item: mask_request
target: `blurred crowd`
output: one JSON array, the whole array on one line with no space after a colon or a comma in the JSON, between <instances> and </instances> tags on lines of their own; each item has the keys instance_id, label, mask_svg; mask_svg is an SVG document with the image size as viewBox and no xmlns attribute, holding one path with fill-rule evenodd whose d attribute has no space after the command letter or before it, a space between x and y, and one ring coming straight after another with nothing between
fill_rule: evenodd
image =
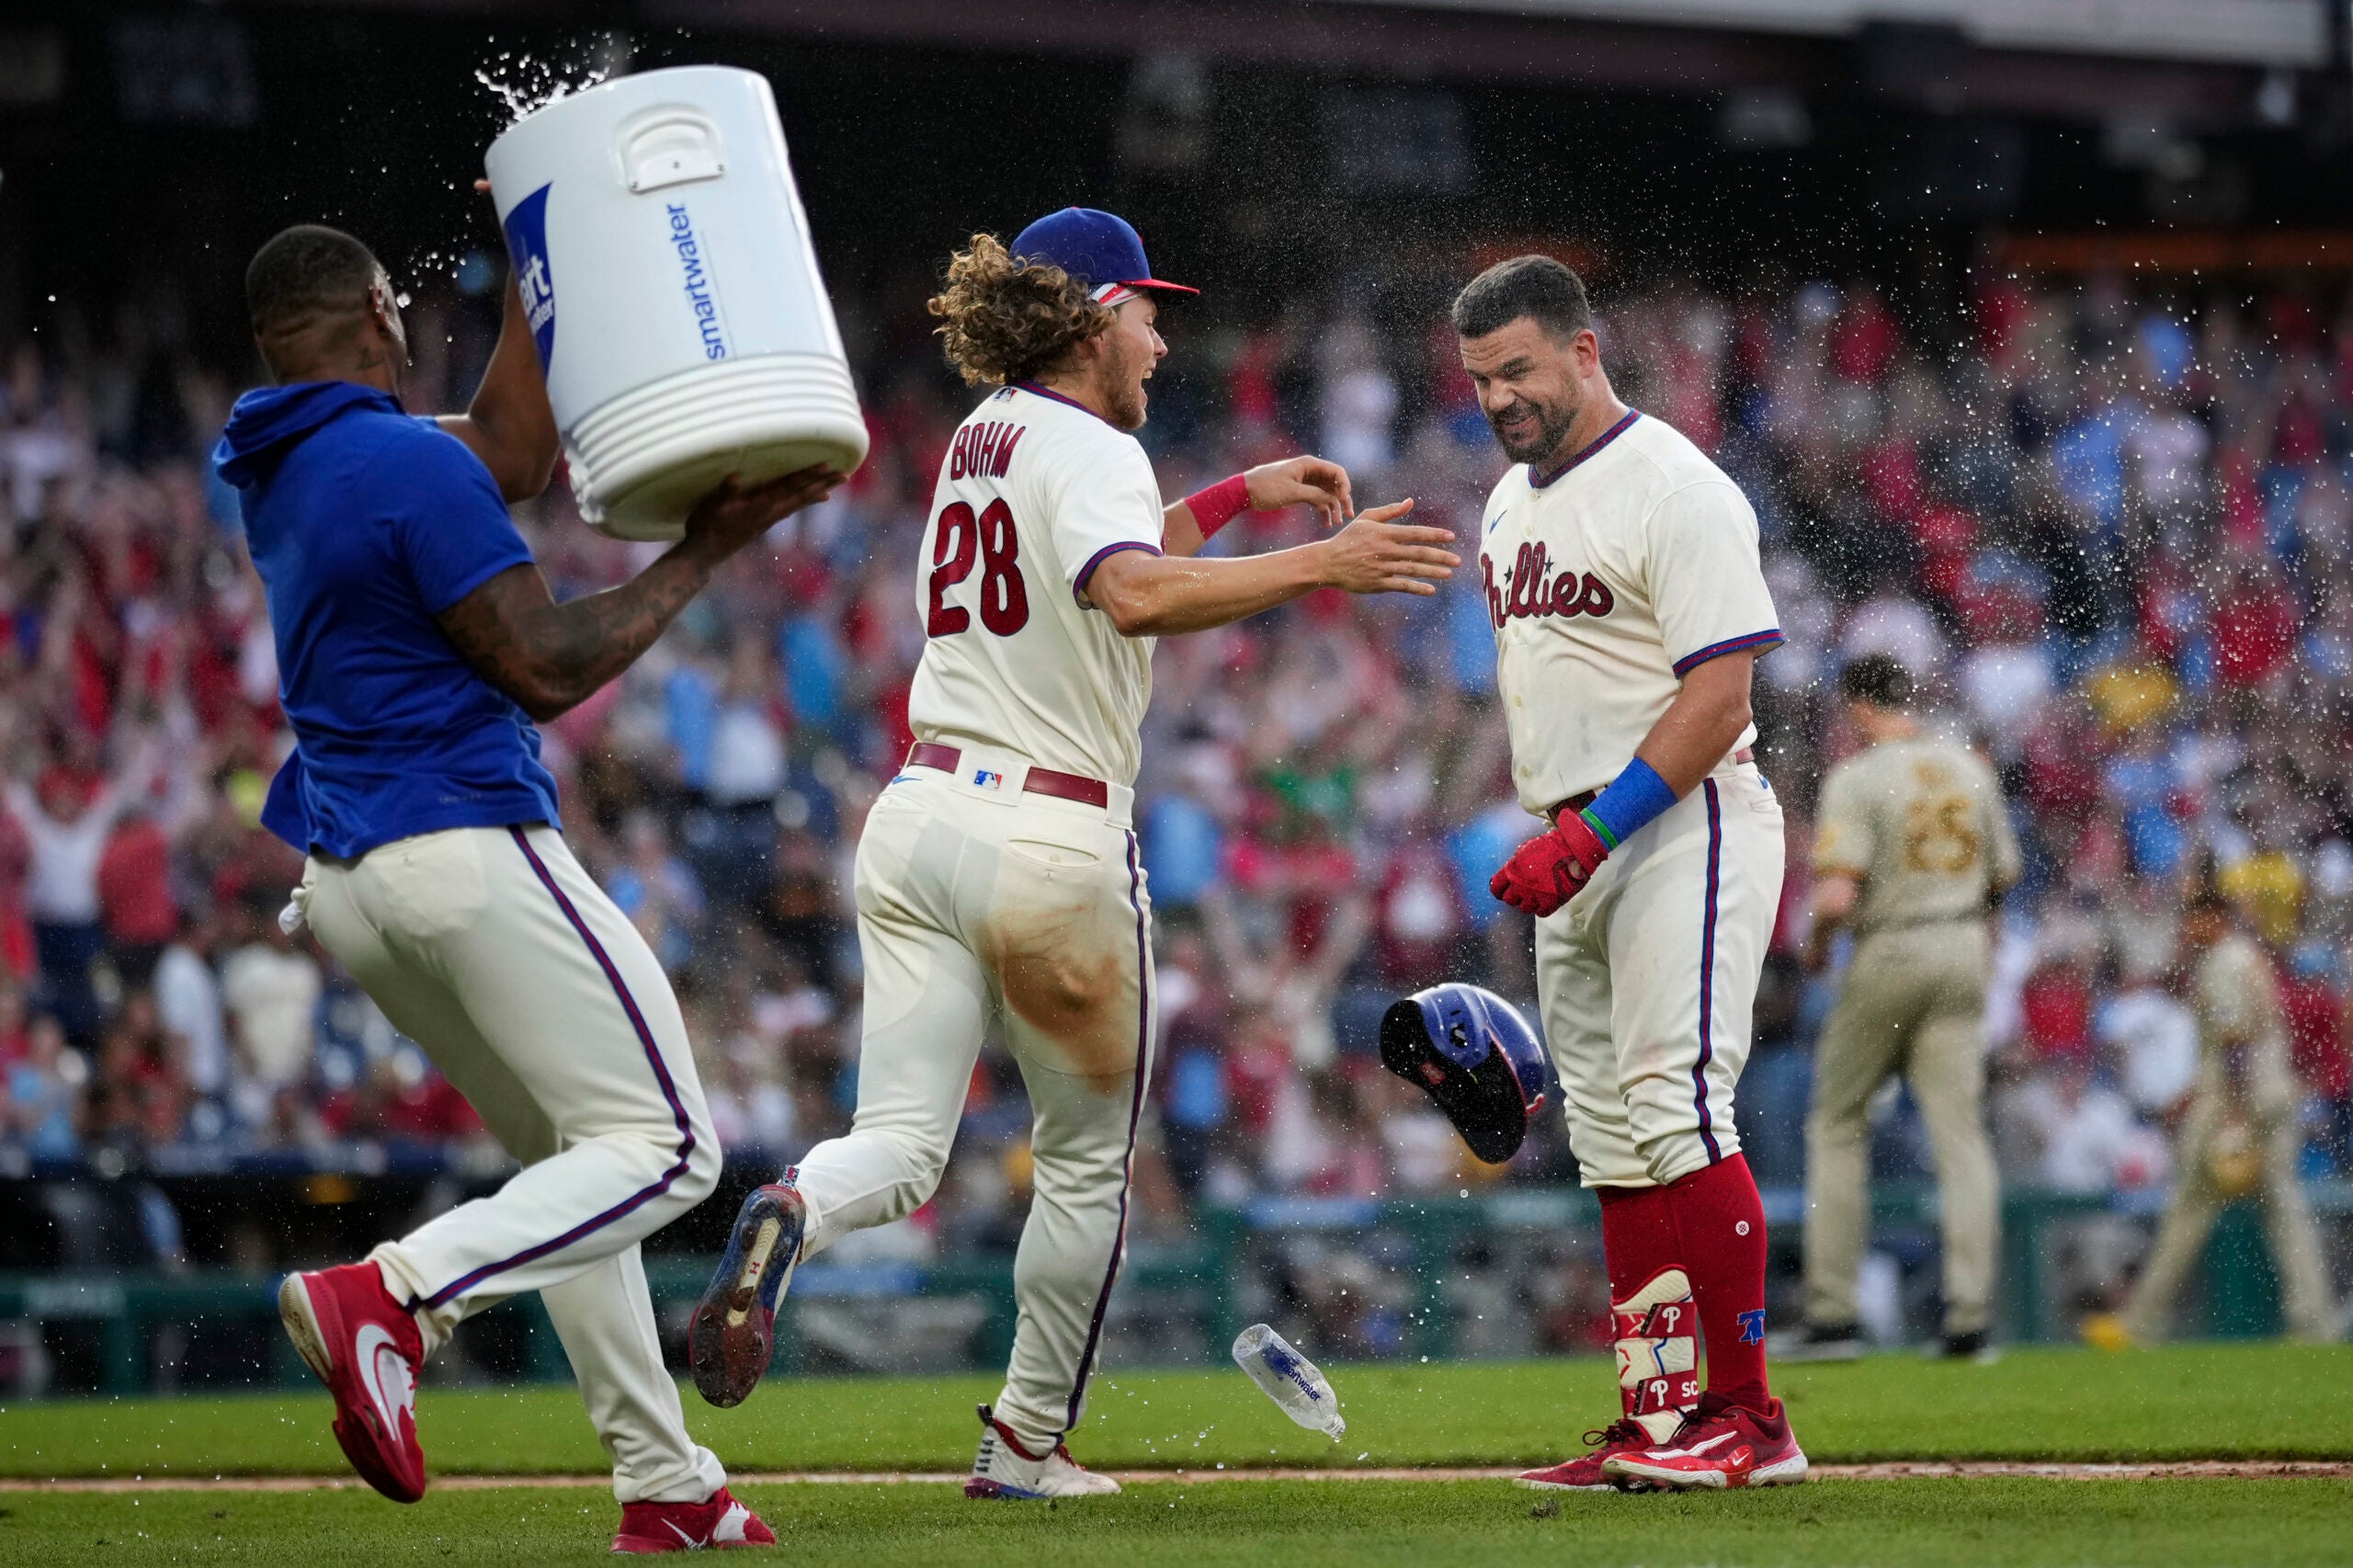
<instances>
[{"instance_id":1,"label":"blurred crowd","mask_svg":"<svg viewBox=\"0 0 2353 1568\"><path fill-rule=\"evenodd\" d=\"M1836 982L1801 968L1810 807L1821 770L1851 748L1828 697L1840 661L1869 650L1898 655L1924 683L1938 722L1988 750L2007 787L2029 871L2004 913L1989 1033L1997 1141L2009 1183L2092 1192L2159 1185L2197 1049L2171 940L2185 869L2208 850L2279 965L2305 1093L2310 1173L2344 1171L2353 1109L2345 1008L2353 952L2353 306L2302 288L2182 289L1984 274L1949 309L1897 309L1864 282L1814 282L1740 298L1601 278L1601 338L1622 396L1711 450L1754 500L1787 645L1759 665L1760 759L1790 809L1791 869L1738 1116L1751 1159L1768 1187L1800 1181L1809 1046ZM154 312L8 348L0 396L0 1153L37 1162L183 1159L481 1140L472 1111L280 910L300 860L256 825L265 785L286 745L264 602L205 452L249 366L201 363ZM1259 1195L1401 1196L1574 1175L1552 1117L1507 1170L1479 1168L1417 1094L1377 1070L1377 1020L1396 994L1453 977L1533 1000L1527 923L1487 896L1488 873L1534 824L1512 801L1483 603L1469 572L1434 599L1314 597L1246 624L1162 643L1138 799L1159 941L1164 1031L1141 1180L1148 1220ZM875 450L851 486L739 559L640 666L545 731L573 844L675 974L722 1141L770 1166L843 1126L853 1102L860 994L848 867L864 811L904 752L907 687L922 645L914 556L945 439L969 403L940 368L914 296L847 300ZM1246 325L1170 321L1175 352L1144 436L1172 496L1266 457L1314 449L1349 467L1360 503L1407 496L1468 538L1501 464L1436 311L1392 320L1365 293ZM1017 1224L1027 1172L1019 1080L994 1051L975 1074L958 1168L938 1201L874 1247L986 1244ZM412 409L461 407L490 347L494 300L441 290L413 310ZM517 513L559 597L616 582L644 557L581 526L563 483ZM1918 1120L1893 1092L1879 1119L1874 1165L1891 1177L1927 1170ZM1249 516L1217 548L1254 551L1306 537L1305 517Z\"/></svg>"}]
</instances>

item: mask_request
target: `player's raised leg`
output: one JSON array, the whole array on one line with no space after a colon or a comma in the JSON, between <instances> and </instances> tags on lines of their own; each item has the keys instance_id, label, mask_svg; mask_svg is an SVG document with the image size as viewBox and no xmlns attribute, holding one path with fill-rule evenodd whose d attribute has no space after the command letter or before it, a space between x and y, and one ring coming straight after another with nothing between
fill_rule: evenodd
<instances>
[{"instance_id":1,"label":"player's raised leg","mask_svg":"<svg viewBox=\"0 0 2353 1568\"><path fill-rule=\"evenodd\" d=\"M429 1337L440 1338L486 1300L561 1283L589 1265L629 1248L710 1194L721 1162L676 999L650 948L548 828L436 834L389 846L347 872L322 873L313 901L321 938L335 949L356 920L381 933L395 968L369 987L381 1001L396 995L414 970L455 998L487 1047L541 1109L561 1144L558 1152L527 1167L495 1194L454 1208L373 1255L393 1290L418 1308ZM340 903L324 900L328 881L339 883Z\"/></svg>"},{"instance_id":2,"label":"player's raised leg","mask_svg":"<svg viewBox=\"0 0 2353 1568\"><path fill-rule=\"evenodd\" d=\"M859 1056L858 1099L850 1131L813 1146L796 1165L745 1199L714 1278L696 1308L689 1333L689 1359L698 1388L709 1403L729 1407L747 1398L773 1358L774 1316L797 1261L817 1255L846 1233L902 1219L929 1199L945 1170L982 1040L992 985L980 961L956 933L953 881L966 842L946 778L926 774L895 780L870 813L858 857L855 889L867 1002Z\"/></svg>"}]
</instances>

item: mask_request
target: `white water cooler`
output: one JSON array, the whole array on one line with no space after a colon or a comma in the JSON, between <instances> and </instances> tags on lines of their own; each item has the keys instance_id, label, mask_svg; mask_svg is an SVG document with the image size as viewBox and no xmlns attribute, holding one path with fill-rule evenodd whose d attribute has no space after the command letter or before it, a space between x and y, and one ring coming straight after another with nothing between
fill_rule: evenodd
<instances>
[{"instance_id":1,"label":"white water cooler","mask_svg":"<svg viewBox=\"0 0 2353 1568\"><path fill-rule=\"evenodd\" d=\"M739 69L699 65L623 77L553 102L516 123L489 146L486 170L540 353L583 517L606 533L628 540L675 540L691 506L728 474L749 484L818 463L847 473L864 460L869 440L790 167L774 98L765 77Z\"/></svg>"}]
</instances>

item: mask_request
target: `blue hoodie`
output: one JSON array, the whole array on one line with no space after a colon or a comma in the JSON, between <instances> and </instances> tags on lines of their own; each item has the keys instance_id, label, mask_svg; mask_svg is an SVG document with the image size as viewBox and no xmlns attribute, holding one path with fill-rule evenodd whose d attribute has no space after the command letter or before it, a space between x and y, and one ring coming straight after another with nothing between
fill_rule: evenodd
<instances>
[{"instance_id":1,"label":"blue hoodie","mask_svg":"<svg viewBox=\"0 0 2353 1568\"><path fill-rule=\"evenodd\" d=\"M238 399L213 457L221 478L237 490L252 558L266 588L280 675L280 699L298 743L271 786L262 823L297 848L349 859L392 840L450 828L559 822L554 780L540 761L540 733L517 703L478 676L433 619L499 572L533 561L486 469L462 443L427 420L407 415L392 395L353 382L297 383L251 392Z\"/></svg>"}]
</instances>

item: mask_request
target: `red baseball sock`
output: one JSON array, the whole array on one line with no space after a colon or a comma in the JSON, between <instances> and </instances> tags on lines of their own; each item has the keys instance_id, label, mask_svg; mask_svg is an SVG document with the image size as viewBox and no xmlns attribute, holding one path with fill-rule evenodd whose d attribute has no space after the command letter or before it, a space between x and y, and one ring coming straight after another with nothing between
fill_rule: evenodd
<instances>
[{"instance_id":1,"label":"red baseball sock","mask_svg":"<svg viewBox=\"0 0 2353 1568\"><path fill-rule=\"evenodd\" d=\"M1604 1247L1610 1289L1613 1340L1619 1365L1622 1415L1642 1426L1654 1442L1666 1440L1698 1403L1697 1322L1673 1209L1664 1187L1599 1187Z\"/></svg>"},{"instance_id":2,"label":"red baseball sock","mask_svg":"<svg viewBox=\"0 0 2353 1568\"><path fill-rule=\"evenodd\" d=\"M1769 1408L1765 1348L1766 1228L1758 1192L1744 1156L1736 1153L1659 1189L1670 1203L1704 1339L1707 1391L1760 1414ZM1605 1208L1605 1247L1608 1212Z\"/></svg>"},{"instance_id":3,"label":"red baseball sock","mask_svg":"<svg viewBox=\"0 0 2353 1568\"><path fill-rule=\"evenodd\" d=\"M1628 1300L1663 1270L1684 1266L1676 1214L1665 1188L1602 1187L1595 1189L1601 1204L1601 1224L1606 1264L1612 1301Z\"/></svg>"}]
</instances>

